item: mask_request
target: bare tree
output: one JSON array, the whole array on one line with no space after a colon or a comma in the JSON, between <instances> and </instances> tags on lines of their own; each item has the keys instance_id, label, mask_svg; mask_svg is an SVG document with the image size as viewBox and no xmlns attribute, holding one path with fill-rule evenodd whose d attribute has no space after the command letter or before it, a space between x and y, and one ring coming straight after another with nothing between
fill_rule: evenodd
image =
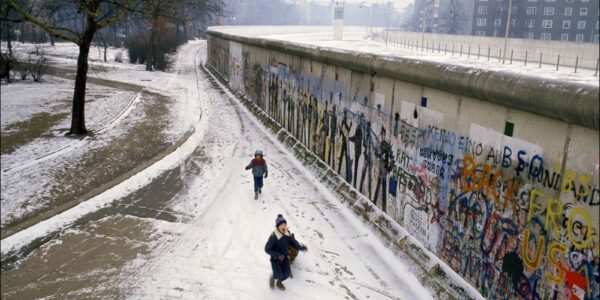
<instances>
[{"instance_id":1,"label":"bare tree","mask_svg":"<svg viewBox=\"0 0 600 300\"><path fill-rule=\"evenodd\" d=\"M440 14L441 24L444 27L445 33L452 34L460 34L467 20L465 13L465 9L464 5L461 0L448 0Z\"/></svg>"},{"instance_id":2,"label":"bare tree","mask_svg":"<svg viewBox=\"0 0 600 300\"><path fill-rule=\"evenodd\" d=\"M75 135L82 135L87 134L85 123L85 96L88 68L88 58L91 44L97 31L121 20L134 4L135 0L57 0L33 1L26 3L29 5L18 4L13 0L6 0L8 5L27 21L33 23L53 37L74 43L79 46L73 101L71 125L69 133ZM47 10L54 7L52 14L46 13L35 13ZM60 16L56 19L49 19L47 15Z\"/></svg>"}]
</instances>

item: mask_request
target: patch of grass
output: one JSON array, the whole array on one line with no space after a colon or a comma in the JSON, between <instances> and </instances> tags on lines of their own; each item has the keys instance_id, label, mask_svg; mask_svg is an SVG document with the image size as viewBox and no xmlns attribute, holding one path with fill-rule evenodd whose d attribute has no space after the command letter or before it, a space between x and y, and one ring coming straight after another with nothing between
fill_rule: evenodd
<instances>
[{"instance_id":1,"label":"patch of grass","mask_svg":"<svg viewBox=\"0 0 600 300\"><path fill-rule=\"evenodd\" d=\"M53 113L42 112L34 115L29 120L17 122L6 126L7 131L1 133L1 154L5 155L14 152L19 147L28 143L37 138L51 135L48 132L50 128L58 124L62 120L68 117L69 113L67 112L51 114Z\"/></svg>"}]
</instances>

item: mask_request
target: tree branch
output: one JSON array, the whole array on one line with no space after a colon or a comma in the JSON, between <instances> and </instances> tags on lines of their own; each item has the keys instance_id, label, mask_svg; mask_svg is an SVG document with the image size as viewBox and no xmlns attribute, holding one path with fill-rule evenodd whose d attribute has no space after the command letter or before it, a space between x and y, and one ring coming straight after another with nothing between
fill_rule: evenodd
<instances>
[{"instance_id":1,"label":"tree branch","mask_svg":"<svg viewBox=\"0 0 600 300\"><path fill-rule=\"evenodd\" d=\"M35 17L30 14L17 5L13 0L6 0L9 6L13 9L19 14L26 20L36 25L45 31L49 34L57 38L69 41L79 45L81 41L79 33L67 28L54 26L50 25ZM57 31L55 30L65 31L70 33L76 36L77 38L73 37Z\"/></svg>"}]
</instances>

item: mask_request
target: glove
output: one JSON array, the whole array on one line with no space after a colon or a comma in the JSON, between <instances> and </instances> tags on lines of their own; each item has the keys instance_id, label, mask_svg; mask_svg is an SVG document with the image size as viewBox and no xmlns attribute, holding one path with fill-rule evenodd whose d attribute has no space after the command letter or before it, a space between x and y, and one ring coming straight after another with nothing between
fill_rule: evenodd
<instances>
[{"instance_id":1,"label":"glove","mask_svg":"<svg viewBox=\"0 0 600 300\"><path fill-rule=\"evenodd\" d=\"M280 263L282 263L284 261L285 257L283 255L278 257Z\"/></svg>"},{"instance_id":2,"label":"glove","mask_svg":"<svg viewBox=\"0 0 600 300\"><path fill-rule=\"evenodd\" d=\"M304 245L303 246L302 251L308 251L308 247Z\"/></svg>"},{"instance_id":3,"label":"glove","mask_svg":"<svg viewBox=\"0 0 600 300\"><path fill-rule=\"evenodd\" d=\"M265 172L265 174L264 178L267 178L268 176L268 172Z\"/></svg>"},{"instance_id":4,"label":"glove","mask_svg":"<svg viewBox=\"0 0 600 300\"><path fill-rule=\"evenodd\" d=\"M245 167L245 170L249 170L251 167L247 167L249 166Z\"/></svg>"}]
</instances>

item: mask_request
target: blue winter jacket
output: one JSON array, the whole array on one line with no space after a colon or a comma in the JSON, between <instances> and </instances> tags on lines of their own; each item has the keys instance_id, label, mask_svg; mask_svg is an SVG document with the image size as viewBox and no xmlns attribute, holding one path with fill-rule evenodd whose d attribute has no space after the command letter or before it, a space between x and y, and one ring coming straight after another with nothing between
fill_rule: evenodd
<instances>
[{"instance_id":1,"label":"blue winter jacket","mask_svg":"<svg viewBox=\"0 0 600 300\"><path fill-rule=\"evenodd\" d=\"M263 159L255 159L257 158L253 159L252 160L249 165L246 166L246 170L251 169L254 177L263 177L268 171L267 164L265 160Z\"/></svg>"},{"instance_id":2,"label":"blue winter jacket","mask_svg":"<svg viewBox=\"0 0 600 300\"><path fill-rule=\"evenodd\" d=\"M270 236L265 246L265 252L270 255L272 261L276 261L280 256L284 256L287 260L288 248L291 244L291 246L300 250L304 250L307 248L299 243L295 239L290 236L289 232L282 234L276 229Z\"/></svg>"}]
</instances>

